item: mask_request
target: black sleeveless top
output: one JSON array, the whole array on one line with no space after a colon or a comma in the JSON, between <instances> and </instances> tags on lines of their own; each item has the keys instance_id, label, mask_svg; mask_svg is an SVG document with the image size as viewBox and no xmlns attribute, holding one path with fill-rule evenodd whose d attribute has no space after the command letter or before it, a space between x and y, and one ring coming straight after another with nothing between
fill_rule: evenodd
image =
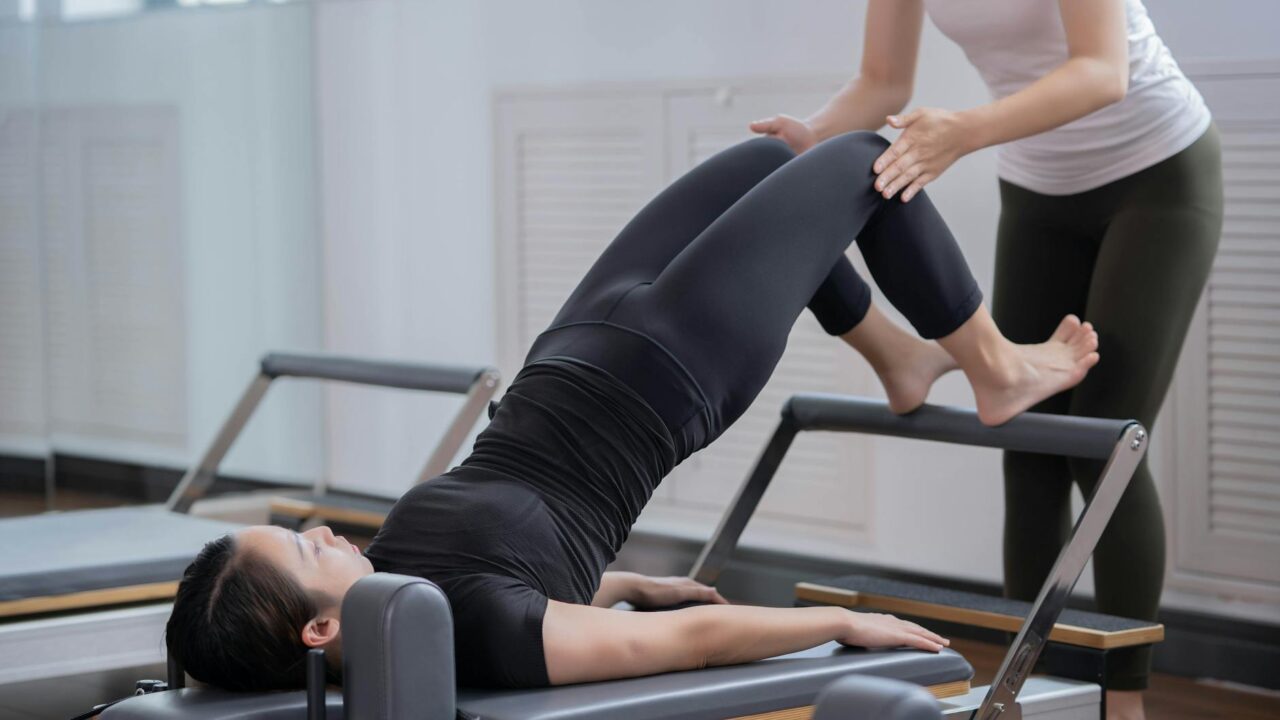
<instances>
[{"instance_id":1,"label":"black sleeveless top","mask_svg":"<svg viewBox=\"0 0 1280 720\"><path fill-rule=\"evenodd\" d=\"M457 468L413 488L398 501L365 554L377 570L423 577L437 583L450 599L454 622L455 648L459 684L471 686L531 687L548 685L542 639L542 621L548 599L589 605L605 568L614 558L657 485L680 459L667 426L637 394L608 374L582 362L556 357L526 365L507 391L489 425L477 438L472 454Z\"/></svg>"}]
</instances>

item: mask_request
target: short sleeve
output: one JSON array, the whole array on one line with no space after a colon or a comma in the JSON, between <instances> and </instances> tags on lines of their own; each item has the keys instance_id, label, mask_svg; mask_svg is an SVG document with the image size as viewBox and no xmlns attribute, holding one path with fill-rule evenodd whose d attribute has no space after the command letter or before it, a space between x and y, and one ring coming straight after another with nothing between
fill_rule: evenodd
<instances>
[{"instance_id":1,"label":"short sleeve","mask_svg":"<svg viewBox=\"0 0 1280 720\"><path fill-rule=\"evenodd\" d=\"M450 600L454 626L455 655L459 685L478 687L545 687L549 684L542 638L542 625L547 605L547 597L515 578L491 574L473 574L438 583Z\"/></svg>"}]
</instances>

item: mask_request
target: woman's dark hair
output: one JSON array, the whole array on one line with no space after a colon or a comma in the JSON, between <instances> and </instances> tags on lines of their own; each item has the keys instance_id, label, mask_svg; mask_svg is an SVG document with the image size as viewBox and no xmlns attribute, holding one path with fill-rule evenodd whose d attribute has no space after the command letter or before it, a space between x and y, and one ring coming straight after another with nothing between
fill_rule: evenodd
<instances>
[{"instance_id":1,"label":"woman's dark hair","mask_svg":"<svg viewBox=\"0 0 1280 720\"><path fill-rule=\"evenodd\" d=\"M184 572L166 628L166 644L169 655L178 660L193 679L231 691L257 691L305 687L305 645L301 639L301 629L318 614L318 603L284 572L259 555L246 549L238 549L234 537L227 535L208 543Z\"/></svg>"}]
</instances>

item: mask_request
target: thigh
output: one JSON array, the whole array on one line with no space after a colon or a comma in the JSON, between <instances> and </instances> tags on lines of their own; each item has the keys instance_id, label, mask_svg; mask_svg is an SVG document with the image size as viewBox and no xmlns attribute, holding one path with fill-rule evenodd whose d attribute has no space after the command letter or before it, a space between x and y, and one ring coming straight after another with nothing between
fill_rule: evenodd
<instances>
[{"instance_id":1,"label":"thigh","mask_svg":"<svg viewBox=\"0 0 1280 720\"><path fill-rule=\"evenodd\" d=\"M1113 219L1102 242L1087 302L1087 313L1098 331L1101 361L1072 393L1071 413L1078 415L1138 419L1150 428L1167 392L1190 321L1208 277L1217 248L1221 219L1220 211L1176 203L1164 207L1145 205L1121 209Z\"/></svg>"},{"instance_id":2,"label":"thigh","mask_svg":"<svg viewBox=\"0 0 1280 720\"><path fill-rule=\"evenodd\" d=\"M654 281L680 252L725 211L756 185L795 156L783 142L764 137L745 142L714 155L670 185L644 207L622 230L597 260L573 292L554 322L553 326L577 321L601 319L623 295L640 284Z\"/></svg>"},{"instance_id":3,"label":"thigh","mask_svg":"<svg viewBox=\"0 0 1280 720\"><path fill-rule=\"evenodd\" d=\"M687 367L707 395L721 429L743 412L768 379L782 353L792 326L853 239L885 201L872 188L871 164L887 143L872 133L854 133L826 141L773 173L713 222L668 265L652 285L628 297L612 319L658 340Z\"/></svg>"}]
</instances>

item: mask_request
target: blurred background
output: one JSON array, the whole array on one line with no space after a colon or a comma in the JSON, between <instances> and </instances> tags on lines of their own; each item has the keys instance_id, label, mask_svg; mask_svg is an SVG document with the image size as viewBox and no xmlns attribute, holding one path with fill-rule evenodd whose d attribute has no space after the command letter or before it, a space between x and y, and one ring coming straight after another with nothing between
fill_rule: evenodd
<instances>
[{"instance_id":1,"label":"blurred background","mask_svg":"<svg viewBox=\"0 0 1280 720\"><path fill-rule=\"evenodd\" d=\"M300 350L459 364L494 364L509 381L529 344L600 249L643 202L700 159L747 136L745 122L780 111L804 117L858 70L865 1L655 0L643 3L578 0L0 0L0 502L40 511L75 493L110 503L163 497L207 443L268 350ZM1243 330L1205 311L1198 316L1152 445L1170 539L1165 604L1170 612L1253 640L1257 659L1280 644L1280 195L1280 6L1270 0L1148 0L1155 27L1208 101L1224 134L1228 214L1222 249L1204 301L1251 307L1264 319ZM747 535L741 591L771 602L790 598L789 567L871 566L985 587L999 584L1002 501L999 455L992 451L840 436L803 437ZM308 485L318 479L350 492L393 498L406 488L460 403L459 399L298 383L275 388L221 469L245 486ZM646 512L628 557L635 567L675 572L708 533L770 432L782 400L799 389L878 395L875 379L859 359L825 339L808 316L801 318L778 376L744 421L721 443L682 466ZM993 151L964 158L928 190L960 241L981 285L990 289L998 202ZM913 106L968 107L988 100L986 88L959 49L926 22ZM938 385L933 402L972 405L963 379L954 374ZM1197 639L1183 651L1191 659L1217 647ZM1093 584L1087 572L1076 591L1087 598Z\"/></svg>"}]
</instances>

